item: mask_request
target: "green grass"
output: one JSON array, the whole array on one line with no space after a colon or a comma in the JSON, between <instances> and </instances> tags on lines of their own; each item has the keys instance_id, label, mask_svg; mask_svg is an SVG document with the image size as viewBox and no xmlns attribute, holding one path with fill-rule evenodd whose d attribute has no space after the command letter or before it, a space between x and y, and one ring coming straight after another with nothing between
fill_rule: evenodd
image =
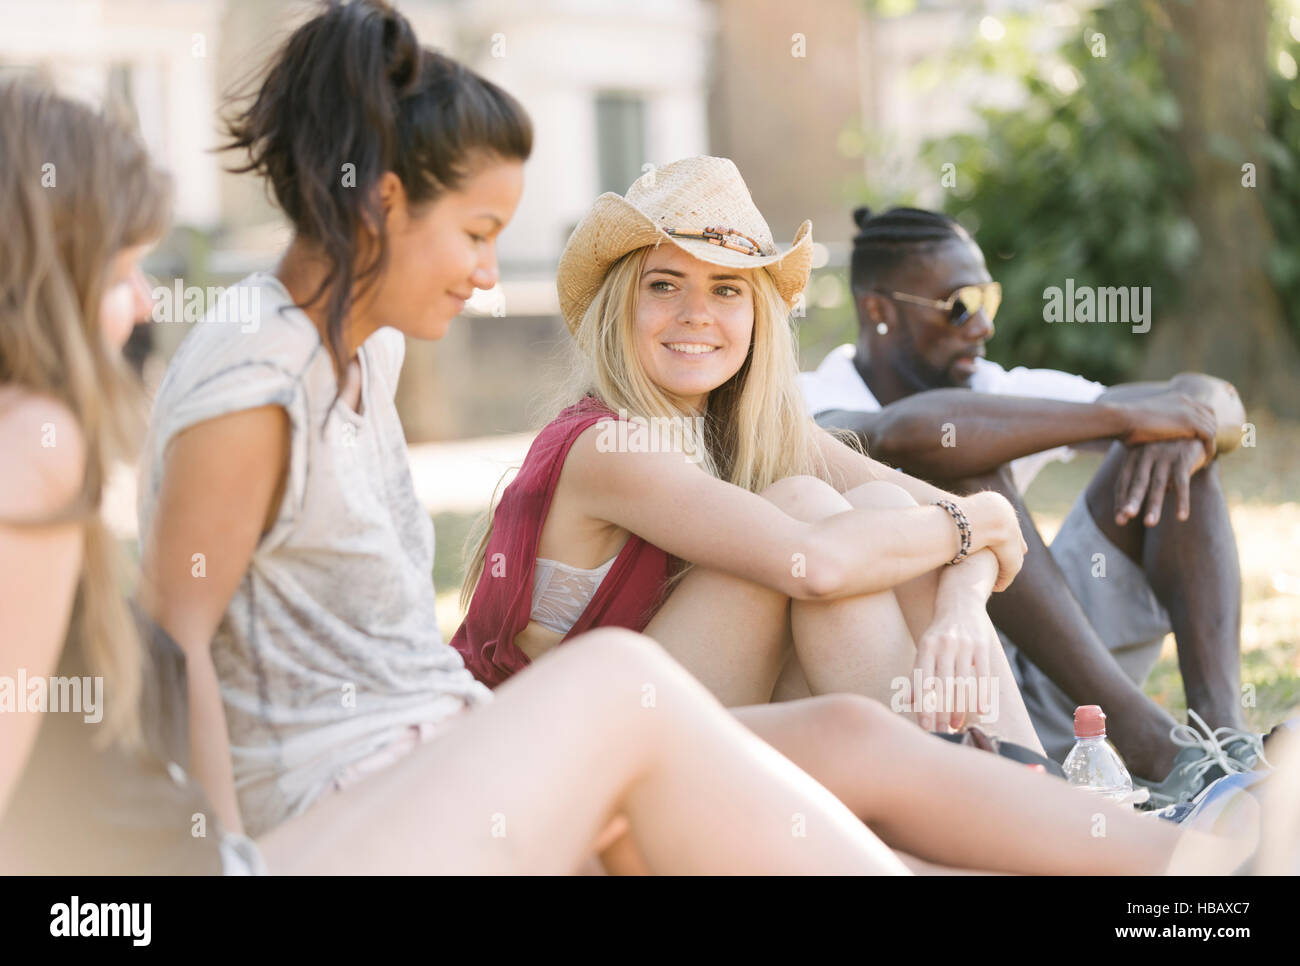
<instances>
[{"instance_id":1,"label":"green grass","mask_svg":"<svg viewBox=\"0 0 1300 966\"><path fill-rule=\"evenodd\" d=\"M467 538L474 529L481 514L475 513L444 513L433 514L437 546L433 574L433 579L436 591L441 596L450 592L459 593L469 551L464 545Z\"/></svg>"},{"instance_id":2,"label":"green grass","mask_svg":"<svg viewBox=\"0 0 1300 966\"><path fill-rule=\"evenodd\" d=\"M1253 730L1266 732L1280 722L1300 712L1300 646L1293 642L1280 642L1274 645L1242 651L1241 676L1243 688L1244 717ZM1185 715L1186 701L1173 646L1167 642L1161 658L1144 688L1145 692L1181 720Z\"/></svg>"}]
</instances>

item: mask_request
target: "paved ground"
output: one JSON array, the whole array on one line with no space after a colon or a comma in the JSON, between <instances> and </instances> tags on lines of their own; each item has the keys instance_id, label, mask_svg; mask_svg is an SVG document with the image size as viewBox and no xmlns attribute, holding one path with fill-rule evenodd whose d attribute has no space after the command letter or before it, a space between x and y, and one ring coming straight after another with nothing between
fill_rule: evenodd
<instances>
[{"instance_id":1,"label":"paved ground","mask_svg":"<svg viewBox=\"0 0 1300 966\"><path fill-rule=\"evenodd\" d=\"M410 447L410 461L417 495L431 513L476 513L485 508L504 472L520 465L533 438L532 433L488 437L445 443L423 444ZM135 471L126 465L120 465L115 471L105 498L104 513L109 525L118 536L124 539L135 539L137 535Z\"/></svg>"}]
</instances>

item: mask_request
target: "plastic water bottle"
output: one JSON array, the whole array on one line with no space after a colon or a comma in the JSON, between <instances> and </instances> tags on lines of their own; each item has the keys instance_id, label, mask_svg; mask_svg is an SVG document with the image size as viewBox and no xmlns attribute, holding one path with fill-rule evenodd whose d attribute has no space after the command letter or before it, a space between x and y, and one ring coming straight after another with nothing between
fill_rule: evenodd
<instances>
[{"instance_id":1,"label":"plastic water bottle","mask_svg":"<svg viewBox=\"0 0 1300 966\"><path fill-rule=\"evenodd\" d=\"M1132 802L1133 785L1131 776L1118 753L1106 739L1105 715L1099 705L1077 706L1074 715L1074 729L1076 742L1063 763L1063 769L1069 783L1084 790L1117 803Z\"/></svg>"}]
</instances>

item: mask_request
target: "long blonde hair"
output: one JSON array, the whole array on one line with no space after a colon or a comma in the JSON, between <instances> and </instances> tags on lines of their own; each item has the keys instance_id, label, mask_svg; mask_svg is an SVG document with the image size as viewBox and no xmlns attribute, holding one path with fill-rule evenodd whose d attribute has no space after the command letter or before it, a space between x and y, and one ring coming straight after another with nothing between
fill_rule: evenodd
<instances>
[{"instance_id":1,"label":"long blonde hair","mask_svg":"<svg viewBox=\"0 0 1300 966\"><path fill-rule=\"evenodd\" d=\"M58 400L73 413L85 441L86 462L79 497L54 515L38 520L5 520L5 525L31 527L78 520L84 531L83 565L66 643L78 642L92 674L104 677L107 700L98 742L132 744L140 739L138 714L143 662L142 650L123 595L116 543L98 515L107 476L116 456L131 455L141 407L118 353L112 351L101 334L99 310L112 260L121 251L160 237L169 220L170 180L152 167L142 142L130 131L99 112L22 81L0 82L0 208L7 222L0 234L0 383Z\"/></svg>"},{"instance_id":2,"label":"long blonde hair","mask_svg":"<svg viewBox=\"0 0 1300 966\"><path fill-rule=\"evenodd\" d=\"M746 272L754 294L754 322L749 353L736 375L709 393L704 420L704 444L699 465L709 474L752 492L759 492L779 480L793 475L812 475L826 480L830 474L797 384L797 350L789 311L767 269L761 268ZM631 416L679 420L697 415L683 411L645 372L637 356L634 334L641 276L650 247L626 254L610 267L575 336L574 366L563 390L563 406L590 392L614 412L624 410ZM461 593L461 608L467 607L482 570L491 528L490 508L473 553Z\"/></svg>"}]
</instances>

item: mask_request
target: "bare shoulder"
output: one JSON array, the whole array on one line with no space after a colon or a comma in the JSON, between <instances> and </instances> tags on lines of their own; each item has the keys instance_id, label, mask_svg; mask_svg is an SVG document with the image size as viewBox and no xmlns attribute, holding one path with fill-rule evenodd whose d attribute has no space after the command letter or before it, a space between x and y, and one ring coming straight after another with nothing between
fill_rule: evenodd
<instances>
[{"instance_id":1,"label":"bare shoulder","mask_svg":"<svg viewBox=\"0 0 1300 966\"><path fill-rule=\"evenodd\" d=\"M223 512L241 517L254 516L261 520L261 532L269 530L279 513L288 479L292 435L289 415L281 405L266 405L221 415L195 424L178 433L167 445L163 488L168 506L173 510L182 507L209 513L214 500L219 499Z\"/></svg>"},{"instance_id":2,"label":"bare shoulder","mask_svg":"<svg viewBox=\"0 0 1300 966\"><path fill-rule=\"evenodd\" d=\"M615 553L626 539L626 532L604 520L598 511L599 494L619 489L608 477L601 475L602 467L597 459L604 447L600 441L601 423L586 428L574 439L567 454L542 527L538 555L578 567L589 568L598 566ZM536 633L529 633L528 642L537 647Z\"/></svg>"},{"instance_id":3,"label":"bare shoulder","mask_svg":"<svg viewBox=\"0 0 1300 966\"><path fill-rule=\"evenodd\" d=\"M684 479L707 476L669 434L657 432L645 425L611 418L590 425L573 440L560 481L577 483L584 491L598 490L607 495L612 489L629 496L646 488L682 483Z\"/></svg>"},{"instance_id":4,"label":"bare shoulder","mask_svg":"<svg viewBox=\"0 0 1300 966\"><path fill-rule=\"evenodd\" d=\"M615 418L599 420L587 427L573 439L565 460L565 469L571 466L581 470L590 470L602 455L609 452L608 441L616 437Z\"/></svg>"},{"instance_id":5,"label":"bare shoulder","mask_svg":"<svg viewBox=\"0 0 1300 966\"><path fill-rule=\"evenodd\" d=\"M6 469L0 476L0 518L18 519L37 518L54 514L67 507L81 491L85 472L86 446L82 430L71 410L61 401L14 386L0 387L0 453L4 454Z\"/></svg>"},{"instance_id":6,"label":"bare shoulder","mask_svg":"<svg viewBox=\"0 0 1300 966\"><path fill-rule=\"evenodd\" d=\"M168 444L169 457L174 451L183 450L188 455L212 456L213 461L225 464L245 458L256 458L267 453L279 453L290 437L290 424L287 412L280 405L265 405L224 414L201 421L178 432ZM233 444L227 447L221 444Z\"/></svg>"}]
</instances>

